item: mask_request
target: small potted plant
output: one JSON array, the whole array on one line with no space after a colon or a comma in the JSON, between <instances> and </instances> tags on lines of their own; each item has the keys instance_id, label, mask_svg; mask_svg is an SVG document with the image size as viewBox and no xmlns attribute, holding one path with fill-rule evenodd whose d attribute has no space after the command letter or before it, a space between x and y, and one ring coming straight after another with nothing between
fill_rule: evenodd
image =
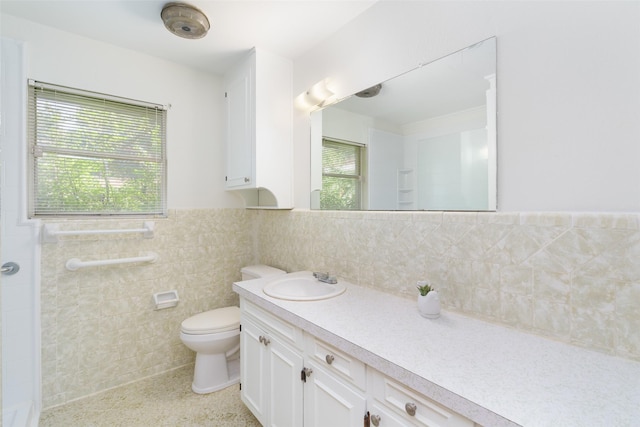
<instances>
[{"instance_id":1,"label":"small potted plant","mask_svg":"<svg viewBox=\"0 0 640 427\"><path fill-rule=\"evenodd\" d=\"M422 317L434 319L440 317L440 304L438 292L430 285L425 281L417 281L417 288L419 292L417 304L418 304L418 309Z\"/></svg>"}]
</instances>

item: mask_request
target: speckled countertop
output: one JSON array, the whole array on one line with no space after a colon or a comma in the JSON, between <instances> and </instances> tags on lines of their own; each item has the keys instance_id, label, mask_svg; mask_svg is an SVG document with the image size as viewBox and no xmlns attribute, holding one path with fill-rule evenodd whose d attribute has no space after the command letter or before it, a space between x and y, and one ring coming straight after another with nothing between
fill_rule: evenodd
<instances>
[{"instance_id":1,"label":"speckled countertop","mask_svg":"<svg viewBox=\"0 0 640 427\"><path fill-rule=\"evenodd\" d=\"M483 426L577 426L637 426L640 421L640 363L587 350L446 311L436 320L425 319L418 314L415 302L347 283L347 292L337 297L321 301L299 302L275 299L263 294L262 289L269 278L234 283L233 288L239 295L322 340L356 357L376 369Z\"/></svg>"}]
</instances>

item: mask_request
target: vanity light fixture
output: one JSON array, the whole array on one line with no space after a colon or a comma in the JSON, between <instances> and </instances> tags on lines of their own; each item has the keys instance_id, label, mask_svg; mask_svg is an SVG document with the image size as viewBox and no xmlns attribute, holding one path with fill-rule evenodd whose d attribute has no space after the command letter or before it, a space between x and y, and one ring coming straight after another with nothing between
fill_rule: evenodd
<instances>
[{"instance_id":1,"label":"vanity light fixture","mask_svg":"<svg viewBox=\"0 0 640 427\"><path fill-rule=\"evenodd\" d=\"M296 103L301 109L312 110L323 106L329 103L333 98L335 94L327 87L328 79L323 79L315 84L309 89L299 95L296 99Z\"/></svg>"},{"instance_id":2,"label":"vanity light fixture","mask_svg":"<svg viewBox=\"0 0 640 427\"><path fill-rule=\"evenodd\" d=\"M210 24L208 19L204 13L195 7L185 3L176 2L166 3L162 10L161 17L165 26L170 32L180 37L190 39L196 39L203 38L207 33L210 28Z\"/></svg>"}]
</instances>

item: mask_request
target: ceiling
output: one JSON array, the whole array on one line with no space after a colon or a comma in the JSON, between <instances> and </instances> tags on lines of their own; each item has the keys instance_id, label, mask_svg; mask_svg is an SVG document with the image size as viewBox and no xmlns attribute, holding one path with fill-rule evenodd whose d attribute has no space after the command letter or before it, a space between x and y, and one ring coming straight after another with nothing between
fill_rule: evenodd
<instances>
[{"instance_id":1,"label":"ceiling","mask_svg":"<svg viewBox=\"0 0 640 427\"><path fill-rule=\"evenodd\" d=\"M359 0L353 1L331 0L256 1L237 0L233 1L199 0L188 1L206 14L211 24L210 32L202 39L190 40L177 37L165 29L160 16L163 7L169 0L0 0L0 14L14 16L111 44L138 51L221 75L248 50L256 46L288 58L294 59L319 43L374 4L376 0Z\"/></svg>"},{"instance_id":2,"label":"ceiling","mask_svg":"<svg viewBox=\"0 0 640 427\"><path fill-rule=\"evenodd\" d=\"M486 77L496 73L496 47L495 38L491 38L422 66L382 83L380 94L372 98L348 97L332 107L371 117L400 127L430 118L440 117L485 105L489 83Z\"/></svg>"}]
</instances>

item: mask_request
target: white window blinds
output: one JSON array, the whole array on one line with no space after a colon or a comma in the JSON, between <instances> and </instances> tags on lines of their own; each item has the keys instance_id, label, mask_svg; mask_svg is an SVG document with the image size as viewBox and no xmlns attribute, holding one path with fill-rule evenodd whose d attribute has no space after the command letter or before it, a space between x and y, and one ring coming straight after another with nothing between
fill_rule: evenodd
<instances>
[{"instance_id":1,"label":"white window blinds","mask_svg":"<svg viewBox=\"0 0 640 427\"><path fill-rule=\"evenodd\" d=\"M320 209L348 210L360 210L362 206L362 168L363 148L359 145L327 139L323 139L322 157L323 177L322 190L320 194Z\"/></svg>"},{"instance_id":2,"label":"white window blinds","mask_svg":"<svg viewBox=\"0 0 640 427\"><path fill-rule=\"evenodd\" d=\"M30 152L30 216L119 215L166 215L166 110L163 106L145 103L36 82L29 82L28 121Z\"/></svg>"}]
</instances>

